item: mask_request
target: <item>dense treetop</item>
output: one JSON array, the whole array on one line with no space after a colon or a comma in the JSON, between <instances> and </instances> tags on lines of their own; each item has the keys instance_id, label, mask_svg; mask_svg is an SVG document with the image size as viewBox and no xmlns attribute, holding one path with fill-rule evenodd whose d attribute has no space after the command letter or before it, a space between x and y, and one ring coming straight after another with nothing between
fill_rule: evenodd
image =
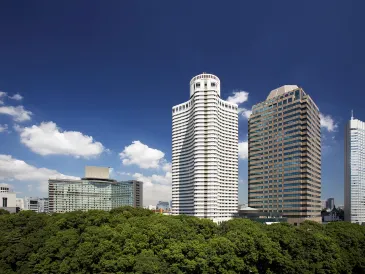
<instances>
[{"instance_id":1,"label":"dense treetop","mask_svg":"<svg viewBox=\"0 0 365 274\"><path fill-rule=\"evenodd\" d=\"M166 216L155 214L148 210L123 207L107 212L101 211L77 212L48 215L25 211L15 214L0 214L0 273L165 273L332 273L365 273L365 227L344 222L331 223L326 226L307 221L298 228L288 224L274 224L267 226L244 219L236 219L217 225L208 220L185 216Z\"/></svg>"}]
</instances>

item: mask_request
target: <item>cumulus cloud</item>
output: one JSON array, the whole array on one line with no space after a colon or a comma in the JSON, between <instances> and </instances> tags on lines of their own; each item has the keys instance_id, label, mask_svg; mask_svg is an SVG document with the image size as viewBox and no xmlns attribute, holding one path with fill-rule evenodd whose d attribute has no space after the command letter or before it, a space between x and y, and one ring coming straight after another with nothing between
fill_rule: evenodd
<instances>
[{"instance_id":1,"label":"cumulus cloud","mask_svg":"<svg viewBox=\"0 0 365 274\"><path fill-rule=\"evenodd\" d=\"M237 91L232 93L234 94L230 96L227 99L228 102L234 103L238 105L240 105L244 103L248 100L248 97L249 93L245 91ZM238 110L239 114L243 117L247 119L249 118L252 112L251 110L243 107L239 107Z\"/></svg>"},{"instance_id":2,"label":"cumulus cloud","mask_svg":"<svg viewBox=\"0 0 365 274\"><path fill-rule=\"evenodd\" d=\"M241 178L239 178L238 183L243 185L247 184L247 181Z\"/></svg>"},{"instance_id":3,"label":"cumulus cloud","mask_svg":"<svg viewBox=\"0 0 365 274\"><path fill-rule=\"evenodd\" d=\"M120 153L120 157L124 165L136 165L140 168L145 169L155 169L164 174L158 174L146 175L138 172L134 173L124 172L116 172L120 175L132 177L134 179L143 182L143 187L144 195L143 193L144 205L155 205L159 200L170 201L171 197L172 168L171 163L164 158L165 154L161 151L147 146L139 141L133 141L131 145L125 147L123 151Z\"/></svg>"},{"instance_id":4,"label":"cumulus cloud","mask_svg":"<svg viewBox=\"0 0 365 274\"><path fill-rule=\"evenodd\" d=\"M245 91L235 91L237 92L233 92L233 95L228 97L227 100L229 102L237 104L241 104L247 101L249 93Z\"/></svg>"},{"instance_id":5,"label":"cumulus cloud","mask_svg":"<svg viewBox=\"0 0 365 274\"><path fill-rule=\"evenodd\" d=\"M242 116L243 117L247 119L249 118L252 113L252 111L248 109L244 108L238 108L238 111Z\"/></svg>"},{"instance_id":6,"label":"cumulus cloud","mask_svg":"<svg viewBox=\"0 0 365 274\"><path fill-rule=\"evenodd\" d=\"M6 124L2 124L4 125L0 124L0 133L4 132L8 132L8 125Z\"/></svg>"},{"instance_id":7,"label":"cumulus cloud","mask_svg":"<svg viewBox=\"0 0 365 274\"><path fill-rule=\"evenodd\" d=\"M157 149L151 148L144 144L139 141L133 141L131 145L125 147L123 151L119 154L123 164L126 165L136 165L143 169L154 168L159 168L160 164L164 162L164 153Z\"/></svg>"},{"instance_id":8,"label":"cumulus cloud","mask_svg":"<svg viewBox=\"0 0 365 274\"><path fill-rule=\"evenodd\" d=\"M239 142L238 147L238 151L239 159L243 159L243 160L248 158L248 141L242 141L244 142Z\"/></svg>"},{"instance_id":9,"label":"cumulus cloud","mask_svg":"<svg viewBox=\"0 0 365 274\"><path fill-rule=\"evenodd\" d=\"M172 176L171 172L166 172L166 175L158 175L154 174L150 176L146 176L140 173L135 173L131 176L135 179L143 182L143 195L144 205L156 205L158 201L162 200L165 201L170 201L172 196L172 190L171 186Z\"/></svg>"},{"instance_id":10,"label":"cumulus cloud","mask_svg":"<svg viewBox=\"0 0 365 274\"><path fill-rule=\"evenodd\" d=\"M38 189L43 192L47 192L48 186L48 179L79 179L79 177L65 175L55 170L44 168L38 168L34 166L30 165L25 162L21 160L16 159L9 155L0 154L0 180L7 181L14 181L12 180L22 181L28 183L29 188L30 182L38 183Z\"/></svg>"},{"instance_id":11,"label":"cumulus cloud","mask_svg":"<svg viewBox=\"0 0 365 274\"><path fill-rule=\"evenodd\" d=\"M3 105L4 103L2 98L7 96L7 93L2 91L0 91L0 105Z\"/></svg>"},{"instance_id":12,"label":"cumulus cloud","mask_svg":"<svg viewBox=\"0 0 365 274\"><path fill-rule=\"evenodd\" d=\"M333 118L329 115L325 115L321 113L320 112L321 126L321 127L326 129L328 132L332 132L336 130L338 126L335 122Z\"/></svg>"},{"instance_id":13,"label":"cumulus cloud","mask_svg":"<svg viewBox=\"0 0 365 274\"><path fill-rule=\"evenodd\" d=\"M17 100L18 101L23 99L23 95L22 97L18 92L17 94L15 94L12 96L8 96L9 98L13 100Z\"/></svg>"},{"instance_id":14,"label":"cumulus cloud","mask_svg":"<svg viewBox=\"0 0 365 274\"><path fill-rule=\"evenodd\" d=\"M32 111L28 111L22 106L16 106L18 107L10 106L1 106L0 109L0 114L8 115L12 117L14 121L18 122L22 122L26 121L31 120ZM0 98L1 100L1 96Z\"/></svg>"},{"instance_id":15,"label":"cumulus cloud","mask_svg":"<svg viewBox=\"0 0 365 274\"><path fill-rule=\"evenodd\" d=\"M117 171L116 173L119 175L126 176L132 176L132 174L128 172L121 172Z\"/></svg>"},{"instance_id":16,"label":"cumulus cloud","mask_svg":"<svg viewBox=\"0 0 365 274\"><path fill-rule=\"evenodd\" d=\"M53 122L42 122L39 126L35 125L22 128L16 125L15 129L19 132L21 141L25 145L34 152L41 155L69 155L78 158L80 157L87 158L99 156L105 149L101 143L94 140L92 136L88 136L78 131L63 131Z\"/></svg>"},{"instance_id":17,"label":"cumulus cloud","mask_svg":"<svg viewBox=\"0 0 365 274\"><path fill-rule=\"evenodd\" d=\"M165 162L167 163L163 164L162 169L166 172L171 172L172 168L172 167L171 163Z\"/></svg>"}]
</instances>

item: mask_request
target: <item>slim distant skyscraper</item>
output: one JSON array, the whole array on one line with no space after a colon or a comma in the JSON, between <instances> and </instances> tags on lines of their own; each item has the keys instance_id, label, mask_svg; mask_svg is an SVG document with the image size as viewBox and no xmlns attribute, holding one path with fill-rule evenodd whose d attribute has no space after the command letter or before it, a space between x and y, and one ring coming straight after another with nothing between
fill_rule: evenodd
<instances>
[{"instance_id":1,"label":"slim distant skyscraper","mask_svg":"<svg viewBox=\"0 0 365 274\"><path fill-rule=\"evenodd\" d=\"M335 206L334 198L328 198L326 202L326 208L332 210Z\"/></svg>"},{"instance_id":2,"label":"slim distant skyscraper","mask_svg":"<svg viewBox=\"0 0 365 274\"><path fill-rule=\"evenodd\" d=\"M344 190L345 195L344 199L345 203L344 209L345 217L345 221L362 224L365 223L365 123L357 119L351 118L346 127L345 138L345 192Z\"/></svg>"},{"instance_id":3,"label":"slim distant skyscraper","mask_svg":"<svg viewBox=\"0 0 365 274\"><path fill-rule=\"evenodd\" d=\"M203 73L193 78L190 82L190 100L172 108L172 214L184 214L204 218L209 218L218 223L230 219L237 213L238 205L238 108L236 104L225 101L220 98L220 79L215 75Z\"/></svg>"},{"instance_id":4,"label":"slim distant skyscraper","mask_svg":"<svg viewBox=\"0 0 365 274\"><path fill-rule=\"evenodd\" d=\"M305 93L303 89L295 85L286 85L272 91L265 101L253 106L249 122L249 164L248 171L249 187L248 194L249 206L265 212L280 212L290 223L297 224L307 219L321 222L321 139L319 110L309 95Z\"/></svg>"}]
</instances>

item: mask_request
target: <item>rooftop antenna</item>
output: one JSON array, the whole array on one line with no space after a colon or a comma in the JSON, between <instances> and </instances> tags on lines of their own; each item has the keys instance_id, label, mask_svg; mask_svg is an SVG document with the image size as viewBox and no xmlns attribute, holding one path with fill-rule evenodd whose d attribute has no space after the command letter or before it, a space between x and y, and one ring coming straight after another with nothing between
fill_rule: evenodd
<instances>
[{"instance_id":1,"label":"rooftop antenna","mask_svg":"<svg viewBox=\"0 0 365 274\"><path fill-rule=\"evenodd\" d=\"M353 110L351 110L351 120L355 119L354 118L353 114Z\"/></svg>"}]
</instances>

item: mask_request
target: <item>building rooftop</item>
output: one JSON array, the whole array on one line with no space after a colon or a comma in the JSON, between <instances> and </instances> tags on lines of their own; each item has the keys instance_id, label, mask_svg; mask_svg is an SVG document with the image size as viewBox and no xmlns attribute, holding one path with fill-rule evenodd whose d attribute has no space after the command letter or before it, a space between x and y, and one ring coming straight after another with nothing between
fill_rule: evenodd
<instances>
[{"instance_id":1,"label":"building rooftop","mask_svg":"<svg viewBox=\"0 0 365 274\"><path fill-rule=\"evenodd\" d=\"M241 211L258 211L258 209L252 208L253 207L243 206L242 208L242 206L238 209Z\"/></svg>"},{"instance_id":2,"label":"building rooftop","mask_svg":"<svg viewBox=\"0 0 365 274\"><path fill-rule=\"evenodd\" d=\"M271 91L267 98L267 100L271 99L277 96L284 95L286 93L299 88L297 85L285 85Z\"/></svg>"}]
</instances>

